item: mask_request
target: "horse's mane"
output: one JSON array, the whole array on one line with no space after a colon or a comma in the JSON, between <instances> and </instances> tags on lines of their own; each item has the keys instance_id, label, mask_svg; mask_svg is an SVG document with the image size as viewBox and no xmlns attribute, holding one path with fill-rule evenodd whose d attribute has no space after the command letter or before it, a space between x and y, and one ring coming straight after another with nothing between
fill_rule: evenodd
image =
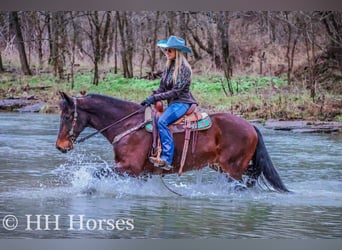
<instances>
[{"instance_id":1,"label":"horse's mane","mask_svg":"<svg viewBox=\"0 0 342 250\"><path fill-rule=\"evenodd\" d=\"M127 107L135 108L140 107L140 105L134 102L121 99L105 95L91 93L87 95L82 98L89 99L91 99L95 101L97 103L103 103L103 105L107 105L113 107L124 107L129 108Z\"/></svg>"}]
</instances>

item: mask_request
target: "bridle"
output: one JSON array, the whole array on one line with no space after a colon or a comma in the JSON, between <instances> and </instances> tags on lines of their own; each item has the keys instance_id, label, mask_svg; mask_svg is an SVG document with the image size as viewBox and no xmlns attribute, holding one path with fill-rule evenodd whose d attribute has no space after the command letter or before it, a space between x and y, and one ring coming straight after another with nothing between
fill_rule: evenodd
<instances>
[{"instance_id":1,"label":"bridle","mask_svg":"<svg viewBox=\"0 0 342 250\"><path fill-rule=\"evenodd\" d=\"M72 127L71 128L69 132L69 138L71 138L71 142L74 144L78 144L96 135L96 134L101 133L105 131L114 126L138 113L142 110L146 108L145 106L142 107L130 114L113 123L109 125L86 136L77 140L76 139L77 136L74 133L74 129L77 123L78 114L77 111L77 98L73 98L73 101L75 108L73 115Z\"/></svg>"},{"instance_id":2,"label":"bridle","mask_svg":"<svg viewBox=\"0 0 342 250\"><path fill-rule=\"evenodd\" d=\"M73 115L73 119L71 128L69 132L69 139L70 137L73 144L75 143L76 135L74 133L74 129L76 125L78 116L77 109L77 99L75 98L73 98L73 102L75 107Z\"/></svg>"}]
</instances>

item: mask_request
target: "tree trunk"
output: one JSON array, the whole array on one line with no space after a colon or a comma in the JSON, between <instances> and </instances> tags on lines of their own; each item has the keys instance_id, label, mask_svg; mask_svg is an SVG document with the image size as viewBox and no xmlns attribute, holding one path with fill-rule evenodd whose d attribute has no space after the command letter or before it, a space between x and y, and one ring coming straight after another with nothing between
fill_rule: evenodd
<instances>
[{"instance_id":1,"label":"tree trunk","mask_svg":"<svg viewBox=\"0 0 342 250\"><path fill-rule=\"evenodd\" d=\"M299 36L300 33L296 30L293 29L294 24L290 22L289 17L287 12L285 12L286 23L285 25L287 28L287 35L288 35L286 52L287 68L287 79L288 85L291 85L292 79L292 75L294 58L294 54L296 46ZM296 31L296 35L295 33Z\"/></svg>"},{"instance_id":2,"label":"tree trunk","mask_svg":"<svg viewBox=\"0 0 342 250\"><path fill-rule=\"evenodd\" d=\"M38 12L33 12L32 17L34 25L34 28L36 32L36 48L38 56L39 69L41 70L43 67L43 36L45 27L48 22L47 15L37 11Z\"/></svg>"},{"instance_id":3,"label":"tree trunk","mask_svg":"<svg viewBox=\"0 0 342 250\"><path fill-rule=\"evenodd\" d=\"M2 63L1 50L0 53L0 73L3 73L4 71L3 63Z\"/></svg>"},{"instance_id":4,"label":"tree trunk","mask_svg":"<svg viewBox=\"0 0 342 250\"><path fill-rule=\"evenodd\" d=\"M216 69L222 69L222 66L220 58L215 49L215 39L213 38L212 31L212 24L209 22L205 22L203 26L201 26L201 28L206 27L207 37L207 45L203 44L203 39L197 34L196 30L189 29L190 34L191 32L192 37L196 43L199 47L201 49L208 53L211 57L212 61L215 65ZM195 19L197 20L197 18L195 15Z\"/></svg>"},{"instance_id":5,"label":"tree trunk","mask_svg":"<svg viewBox=\"0 0 342 250\"><path fill-rule=\"evenodd\" d=\"M51 46L51 50L52 49L50 58L54 69L54 75L57 76L58 74L59 79L63 79L64 77L63 60L63 53L64 43L62 40L63 34L64 22L63 13L61 12L52 12L51 23L50 21L51 29L51 35L50 39L52 40Z\"/></svg>"},{"instance_id":6,"label":"tree trunk","mask_svg":"<svg viewBox=\"0 0 342 250\"><path fill-rule=\"evenodd\" d=\"M334 12L330 11L328 12L324 12L320 15L323 17L323 22L325 26L326 30L329 35L330 42L327 46L327 55L330 61L335 61L339 67L342 67L342 24L341 20L342 18L342 14L339 12Z\"/></svg>"},{"instance_id":7,"label":"tree trunk","mask_svg":"<svg viewBox=\"0 0 342 250\"><path fill-rule=\"evenodd\" d=\"M232 71L232 66L230 57L229 38L229 21L230 23L229 16L229 12L227 11L222 11L224 12L220 12L220 15L218 19L217 27L220 41L221 53L221 59L223 66L224 74L227 81L227 85L230 93L232 96L234 93L233 88L231 83Z\"/></svg>"},{"instance_id":8,"label":"tree trunk","mask_svg":"<svg viewBox=\"0 0 342 250\"><path fill-rule=\"evenodd\" d=\"M118 53L118 36L117 21L115 21L115 26L114 43L114 74L117 74L118 72L118 64L117 60L118 61L117 57Z\"/></svg>"},{"instance_id":9,"label":"tree trunk","mask_svg":"<svg viewBox=\"0 0 342 250\"><path fill-rule=\"evenodd\" d=\"M155 70L156 62L156 49L157 37L157 33L159 25L159 19L160 13L161 12L157 11L155 19L154 27L153 36L151 47L152 54L151 57L151 72L152 74Z\"/></svg>"},{"instance_id":10,"label":"tree trunk","mask_svg":"<svg viewBox=\"0 0 342 250\"><path fill-rule=\"evenodd\" d=\"M165 39L166 39L171 35L169 34L174 34L175 30L174 26L175 18L175 12L171 11L166 13L167 17L167 24L165 28L166 28L165 33Z\"/></svg>"},{"instance_id":11,"label":"tree trunk","mask_svg":"<svg viewBox=\"0 0 342 250\"><path fill-rule=\"evenodd\" d=\"M101 35L100 39L102 42L100 46L100 63L103 63L105 58L105 56L109 47L110 47L108 43L110 35L109 33L110 33L111 15L109 11L108 10L105 14L106 18L105 16L106 19L104 27L102 37Z\"/></svg>"},{"instance_id":12,"label":"tree trunk","mask_svg":"<svg viewBox=\"0 0 342 250\"><path fill-rule=\"evenodd\" d=\"M53 40L52 29L51 31L52 24L51 24L52 22L51 17L49 12L46 12L46 18L48 34L49 51L50 51L48 62L51 66L53 63Z\"/></svg>"},{"instance_id":13,"label":"tree trunk","mask_svg":"<svg viewBox=\"0 0 342 250\"><path fill-rule=\"evenodd\" d=\"M18 15L18 12L14 11L16 12L10 12L9 16L10 18L10 23L13 28L14 31L16 36L16 44L19 54L21 64L21 68L22 72L26 75L32 75L27 59L25 48L25 46L21 30L20 23Z\"/></svg>"},{"instance_id":14,"label":"tree trunk","mask_svg":"<svg viewBox=\"0 0 342 250\"><path fill-rule=\"evenodd\" d=\"M181 11L179 12L178 13L178 19L179 17L178 24L179 24L178 28L178 32L179 36L185 40L186 40L187 36L186 38L187 31L186 33L186 16L187 14Z\"/></svg>"},{"instance_id":15,"label":"tree trunk","mask_svg":"<svg viewBox=\"0 0 342 250\"><path fill-rule=\"evenodd\" d=\"M94 85L98 85L99 81L99 73L98 64L100 63L101 59L101 52L100 35L101 29L100 31L100 26L98 13L96 10L94 13L94 17L93 21L95 25L95 45L93 49L94 49L94 76L93 83Z\"/></svg>"},{"instance_id":16,"label":"tree trunk","mask_svg":"<svg viewBox=\"0 0 342 250\"><path fill-rule=\"evenodd\" d=\"M85 32L89 38L92 48L91 52L84 51L91 59L94 65L94 69L93 82L94 85L98 85L100 76L99 75L99 66L104 60L108 46L109 34L110 18L110 12L105 12L101 16L98 11L88 11L86 14L88 20L89 28L91 29L85 29L83 28Z\"/></svg>"},{"instance_id":17,"label":"tree trunk","mask_svg":"<svg viewBox=\"0 0 342 250\"><path fill-rule=\"evenodd\" d=\"M125 78L132 78L133 76L133 66L132 62L133 58L133 44L132 29L131 25L128 21L127 14L126 12L121 13L117 10L116 15L117 21L121 39L121 53L123 69L123 73Z\"/></svg>"},{"instance_id":18,"label":"tree trunk","mask_svg":"<svg viewBox=\"0 0 342 250\"><path fill-rule=\"evenodd\" d=\"M308 83L310 90L310 96L315 102L316 90L316 83L314 71L314 52L313 54L314 48L312 47L313 45L314 47L313 42L307 33L306 31L306 34L304 38L305 42L306 51L308 66L308 70L307 68L308 74Z\"/></svg>"},{"instance_id":19,"label":"tree trunk","mask_svg":"<svg viewBox=\"0 0 342 250\"><path fill-rule=\"evenodd\" d=\"M75 22L73 14L71 10L70 15L72 31L72 35L69 42L69 48L67 51L68 56L69 54L70 67L71 85L71 89L74 89L74 74L75 60L75 56L77 37L77 26Z\"/></svg>"}]
</instances>

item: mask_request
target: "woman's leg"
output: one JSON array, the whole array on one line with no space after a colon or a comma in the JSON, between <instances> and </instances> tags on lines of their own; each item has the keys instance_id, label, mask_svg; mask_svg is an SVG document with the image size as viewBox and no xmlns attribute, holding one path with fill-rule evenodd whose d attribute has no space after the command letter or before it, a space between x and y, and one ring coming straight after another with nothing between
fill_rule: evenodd
<instances>
[{"instance_id":1,"label":"woman's leg","mask_svg":"<svg viewBox=\"0 0 342 250\"><path fill-rule=\"evenodd\" d=\"M191 104L181 103L172 103L160 117L158 121L158 126L161 142L162 148L161 159L165 161L170 165L172 164L174 152L174 143L172 135L170 130L168 126L183 116L189 108Z\"/></svg>"}]
</instances>

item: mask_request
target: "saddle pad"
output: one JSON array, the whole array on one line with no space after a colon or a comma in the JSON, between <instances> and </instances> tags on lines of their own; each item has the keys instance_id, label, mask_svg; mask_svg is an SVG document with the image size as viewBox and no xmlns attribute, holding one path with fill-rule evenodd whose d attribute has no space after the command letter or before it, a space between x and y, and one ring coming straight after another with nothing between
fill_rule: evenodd
<instances>
[{"instance_id":1,"label":"saddle pad","mask_svg":"<svg viewBox=\"0 0 342 250\"><path fill-rule=\"evenodd\" d=\"M198 130L205 130L210 128L212 124L211 120L208 114L204 113L202 113L202 119L198 120L196 125L196 122L191 122L191 126L193 131ZM185 128L185 123L182 123L178 124L171 124L170 127L172 132L175 133L181 133L185 131L186 127ZM145 128L148 132L152 132L153 126L152 127L152 122L150 122L146 124Z\"/></svg>"}]
</instances>

